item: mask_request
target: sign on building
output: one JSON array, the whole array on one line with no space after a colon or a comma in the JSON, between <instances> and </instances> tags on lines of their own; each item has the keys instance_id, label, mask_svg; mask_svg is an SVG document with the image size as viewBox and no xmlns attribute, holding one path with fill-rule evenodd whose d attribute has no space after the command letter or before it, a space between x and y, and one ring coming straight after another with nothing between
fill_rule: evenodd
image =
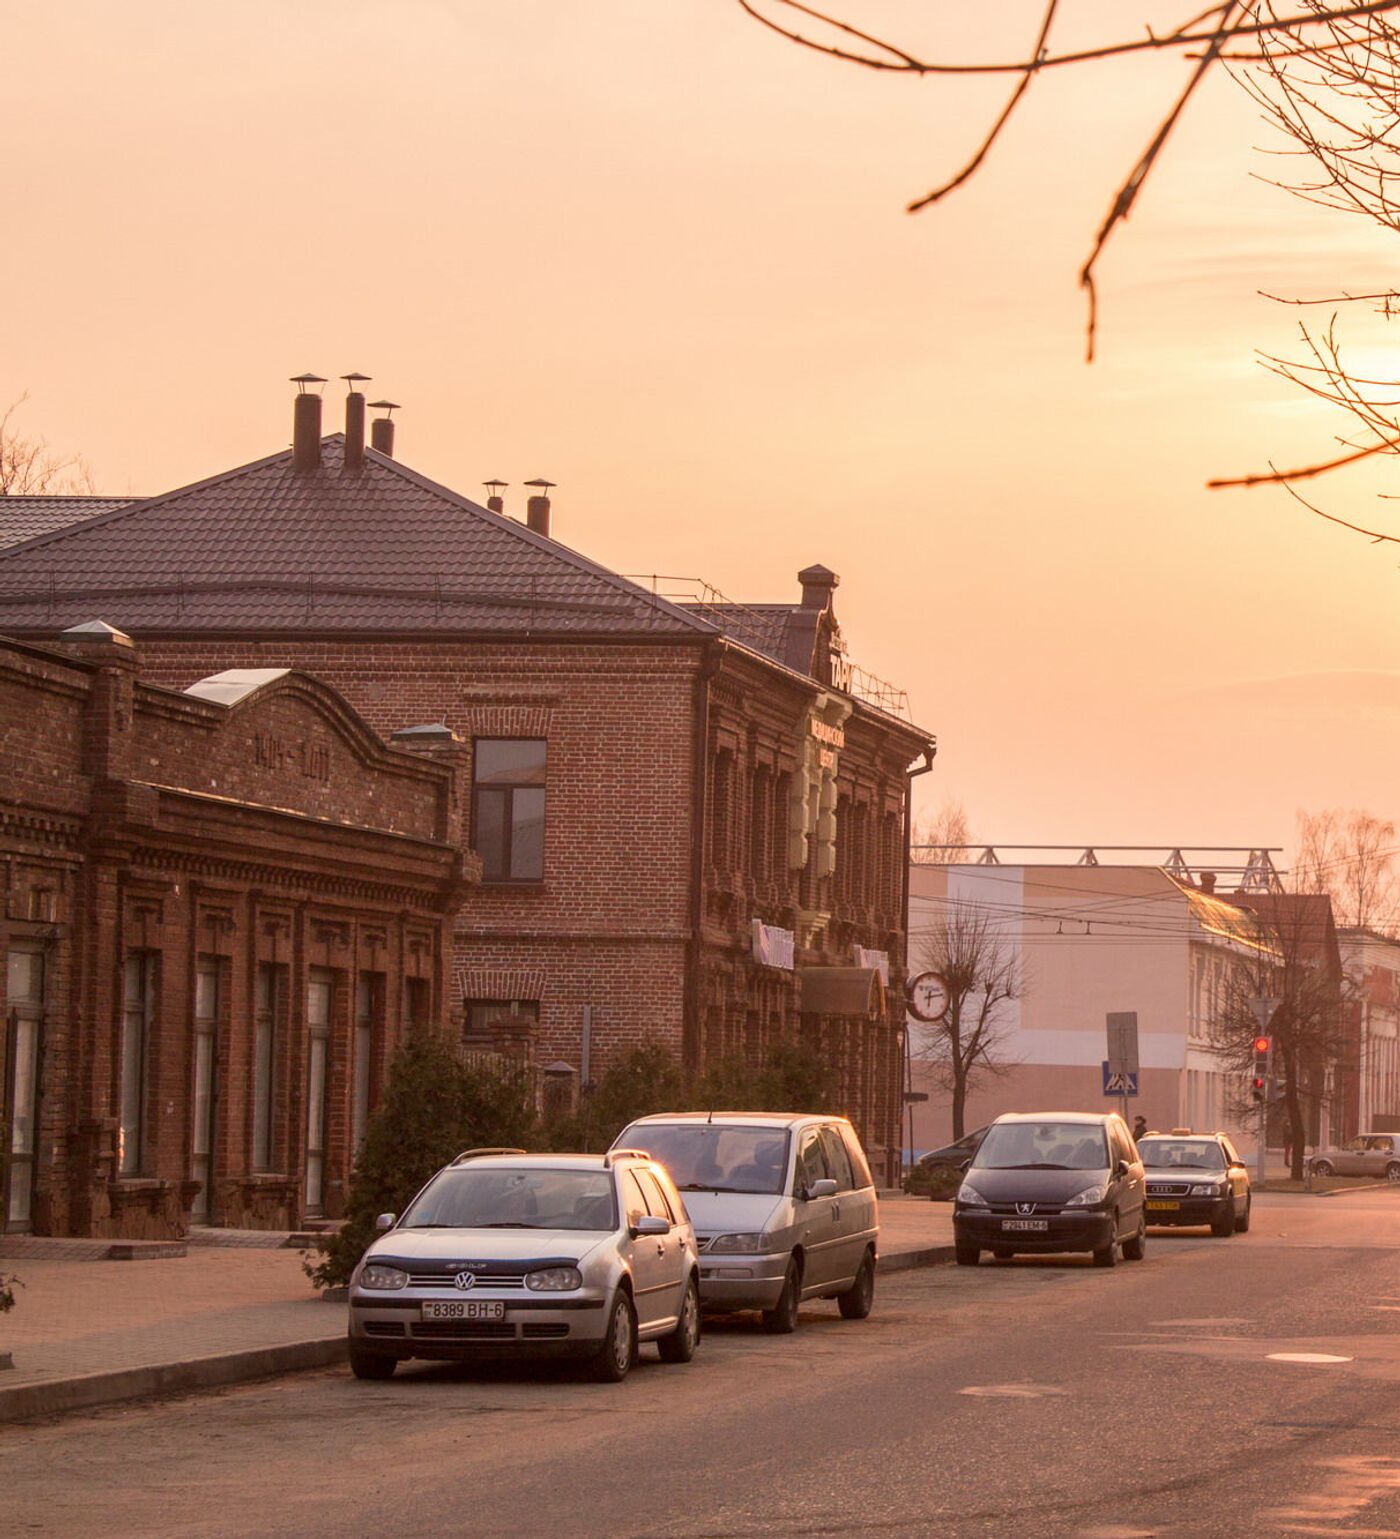
<instances>
[{"instance_id":1,"label":"sign on building","mask_svg":"<svg viewBox=\"0 0 1400 1539\"><path fill-rule=\"evenodd\" d=\"M886 951L867 948L858 945L854 947L855 966L877 970L885 987L889 986L889 957Z\"/></svg>"}]
</instances>

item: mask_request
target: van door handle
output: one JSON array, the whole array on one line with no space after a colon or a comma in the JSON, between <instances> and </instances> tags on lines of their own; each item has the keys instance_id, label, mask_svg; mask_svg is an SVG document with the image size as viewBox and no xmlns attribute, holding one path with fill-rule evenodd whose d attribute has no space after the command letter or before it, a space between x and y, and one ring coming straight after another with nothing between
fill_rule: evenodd
<instances>
[{"instance_id":1,"label":"van door handle","mask_svg":"<svg viewBox=\"0 0 1400 1539\"><path fill-rule=\"evenodd\" d=\"M664 1244L658 1241L657 1246L657 1255L664 1258L666 1252Z\"/></svg>"},{"instance_id":2,"label":"van door handle","mask_svg":"<svg viewBox=\"0 0 1400 1539\"><path fill-rule=\"evenodd\" d=\"M832 1212L833 1221L838 1221L840 1217L840 1205L839 1201L833 1201Z\"/></svg>"}]
</instances>

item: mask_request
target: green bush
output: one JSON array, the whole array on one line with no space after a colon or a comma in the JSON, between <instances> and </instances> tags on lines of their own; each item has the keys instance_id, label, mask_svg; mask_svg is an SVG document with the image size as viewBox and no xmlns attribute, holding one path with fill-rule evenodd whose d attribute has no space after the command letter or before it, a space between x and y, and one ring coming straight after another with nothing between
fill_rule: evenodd
<instances>
[{"instance_id":1,"label":"green bush","mask_svg":"<svg viewBox=\"0 0 1400 1539\"><path fill-rule=\"evenodd\" d=\"M929 1167L916 1165L906 1174L903 1185L905 1192L912 1196L926 1197L935 1201L951 1200L963 1180L963 1172L955 1168L945 1166Z\"/></svg>"},{"instance_id":2,"label":"green bush","mask_svg":"<svg viewBox=\"0 0 1400 1539\"><path fill-rule=\"evenodd\" d=\"M652 1111L683 1107L686 1101L685 1080L679 1064L667 1048L656 1042L634 1048L607 1068L591 1091L581 1096L579 1109L569 1116L549 1123L539 1134L539 1145L561 1151L594 1152L606 1150L619 1133L635 1119Z\"/></svg>"},{"instance_id":3,"label":"green bush","mask_svg":"<svg viewBox=\"0 0 1400 1539\"><path fill-rule=\"evenodd\" d=\"M327 1243L318 1260L307 1262L307 1274L318 1287L343 1285L375 1235L375 1219L380 1212L401 1213L424 1182L466 1148L485 1146L529 1147L534 1114L529 1078L524 1070L465 1062L449 1042L425 1033L406 1040L390 1063L382 1101L370 1118L352 1176L345 1224Z\"/></svg>"}]
</instances>

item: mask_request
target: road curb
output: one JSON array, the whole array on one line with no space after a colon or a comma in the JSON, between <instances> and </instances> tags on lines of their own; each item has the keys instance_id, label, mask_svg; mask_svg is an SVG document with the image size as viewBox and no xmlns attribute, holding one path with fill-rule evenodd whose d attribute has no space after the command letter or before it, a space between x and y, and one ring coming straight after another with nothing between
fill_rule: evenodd
<instances>
[{"instance_id":1,"label":"road curb","mask_svg":"<svg viewBox=\"0 0 1400 1539\"><path fill-rule=\"evenodd\" d=\"M881 1254L878 1258L877 1272L895 1272L951 1263L955 1262L956 1254L954 1245L950 1243L915 1250Z\"/></svg>"},{"instance_id":2,"label":"road curb","mask_svg":"<svg viewBox=\"0 0 1400 1539\"><path fill-rule=\"evenodd\" d=\"M328 1366L344 1361L348 1354L344 1335L208 1356L179 1363L168 1363L0 1388L0 1422L22 1420L98 1407L126 1400L224 1386L270 1376Z\"/></svg>"}]
</instances>

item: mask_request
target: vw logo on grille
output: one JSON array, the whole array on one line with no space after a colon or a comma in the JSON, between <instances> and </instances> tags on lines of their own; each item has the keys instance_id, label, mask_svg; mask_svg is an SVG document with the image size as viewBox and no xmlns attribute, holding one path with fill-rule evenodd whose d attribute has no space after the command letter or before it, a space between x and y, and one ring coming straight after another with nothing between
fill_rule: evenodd
<instances>
[{"instance_id":1,"label":"vw logo on grille","mask_svg":"<svg viewBox=\"0 0 1400 1539\"><path fill-rule=\"evenodd\" d=\"M457 1289L464 1291L468 1291L474 1288L477 1280L475 1275L468 1271L459 1271L454 1277L454 1284Z\"/></svg>"},{"instance_id":2,"label":"vw logo on grille","mask_svg":"<svg viewBox=\"0 0 1400 1539\"><path fill-rule=\"evenodd\" d=\"M1034 1213L1036 1205L1034 1202L1017 1202L1015 1206L1018 1214L1027 1215Z\"/></svg>"}]
</instances>

